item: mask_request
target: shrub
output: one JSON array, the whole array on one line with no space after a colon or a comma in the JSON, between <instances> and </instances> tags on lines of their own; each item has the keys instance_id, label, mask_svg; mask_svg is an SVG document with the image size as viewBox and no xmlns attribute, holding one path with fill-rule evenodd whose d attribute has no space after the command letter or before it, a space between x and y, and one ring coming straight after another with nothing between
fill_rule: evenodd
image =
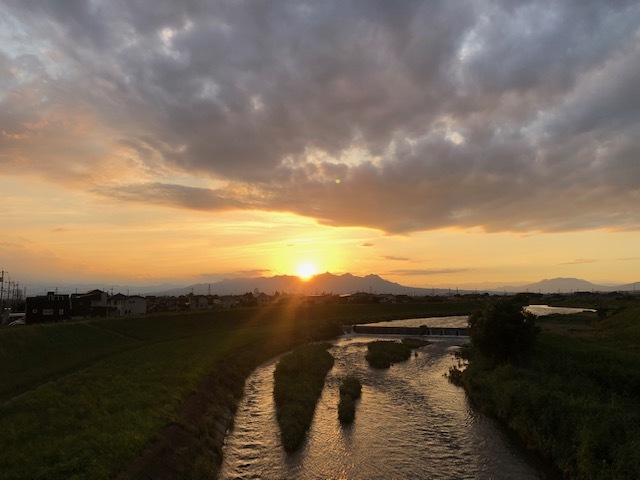
<instances>
[{"instance_id":1,"label":"shrub","mask_svg":"<svg viewBox=\"0 0 640 480\"><path fill-rule=\"evenodd\" d=\"M535 324L535 316L522 310L520 305L514 302L502 300L498 302L486 304L484 308L469 317L470 336L472 343L482 355L499 363L509 362L516 363L524 363L532 354L538 329Z\"/></svg>"},{"instance_id":2,"label":"shrub","mask_svg":"<svg viewBox=\"0 0 640 480\"><path fill-rule=\"evenodd\" d=\"M338 405L338 415L339 421L343 424L347 424L352 423L355 417L355 411L356 407L355 403L355 399L347 395L340 395L340 401Z\"/></svg>"},{"instance_id":3,"label":"shrub","mask_svg":"<svg viewBox=\"0 0 640 480\"><path fill-rule=\"evenodd\" d=\"M361 382L357 378L352 376L347 376L343 381L340 387L340 395L347 395L355 399L360 398L361 394Z\"/></svg>"},{"instance_id":4,"label":"shrub","mask_svg":"<svg viewBox=\"0 0 640 480\"><path fill-rule=\"evenodd\" d=\"M361 384L359 380L352 376L350 376L344 379L340 387L340 400L338 406L338 418L341 423L346 424L353 422L355 417L356 401L361 396Z\"/></svg>"}]
</instances>

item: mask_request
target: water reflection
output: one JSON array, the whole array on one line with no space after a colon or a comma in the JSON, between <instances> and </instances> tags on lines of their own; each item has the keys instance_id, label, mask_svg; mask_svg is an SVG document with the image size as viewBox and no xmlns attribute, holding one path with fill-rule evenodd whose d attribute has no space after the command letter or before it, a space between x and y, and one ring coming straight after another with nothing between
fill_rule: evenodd
<instances>
[{"instance_id":1,"label":"water reflection","mask_svg":"<svg viewBox=\"0 0 640 480\"><path fill-rule=\"evenodd\" d=\"M546 305L529 305L523 309L537 316L543 316L553 314L573 314L583 312L594 312L597 310L586 308L560 307L553 307Z\"/></svg>"},{"instance_id":2,"label":"water reflection","mask_svg":"<svg viewBox=\"0 0 640 480\"><path fill-rule=\"evenodd\" d=\"M291 455L285 453L280 444L272 394L275 360L262 366L248 379L245 396L238 409L234 431L227 436L221 478L376 479L403 478L540 478L540 474L506 438L502 431L491 421L470 408L463 390L451 385L443 375L453 363L452 353L463 339L440 339L418 350L418 356L385 370L372 370L364 359L367 343L372 337L352 335L340 338L331 349L336 361L326 381L307 440L299 451ZM337 417L340 381L347 375L355 375L361 380L363 387L354 424L348 427L341 426Z\"/></svg>"}]
</instances>

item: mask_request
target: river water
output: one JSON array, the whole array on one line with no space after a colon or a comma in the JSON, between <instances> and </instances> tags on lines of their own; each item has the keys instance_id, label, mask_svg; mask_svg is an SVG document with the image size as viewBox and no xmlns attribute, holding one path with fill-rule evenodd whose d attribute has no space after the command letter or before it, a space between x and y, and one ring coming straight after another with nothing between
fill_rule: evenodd
<instances>
[{"instance_id":1,"label":"river water","mask_svg":"<svg viewBox=\"0 0 640 480\"><path fill-rule=\"evenodd\" d=\"M544 474L519 446L515 445L495 422L474 410L469 404L463 390L449 383L444 375L455 361L452 355L464 339L457 338L433 340L432 344L417 350L417 355L386 370L371 370L364 357L367 342L381 337L359 335L346 335L335 341L330 351L335 359L335 365L329 373L306 441L298 452L288 455L281 446L273 399L273 374L277 360L273 360L256 369L247 380L244 396L239 406L234 427L225 440L224 457L220 478L225 479L464 479L524 479L545 478ZM340 382L347 375L356 375L363 384L362 397L358 402L355 421L351 426L342 427L337 418Z\"/></svg>"}]
</instances>

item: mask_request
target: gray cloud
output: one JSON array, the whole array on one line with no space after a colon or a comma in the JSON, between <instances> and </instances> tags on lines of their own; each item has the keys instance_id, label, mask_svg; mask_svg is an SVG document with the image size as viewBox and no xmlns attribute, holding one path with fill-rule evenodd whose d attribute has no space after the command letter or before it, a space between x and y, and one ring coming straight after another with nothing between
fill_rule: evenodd
<instances>
[{"instance_id":1,"label":"gray cloud","mask_svg":"<svg viewBox=\"0 0 640 480\"><path fill-rule=\"evenodd\" d=\"M597 261L593 259L576 259L574 260L560 263L557 265L573 265L580 264L593 263Z\"/></svg>"},{"instance_id":2,"label":"gray cloud","mask_svg":"<svg viewBox=\"0 0 640 480\"><path fill-rule=\"evenodd\" d=\"M415 269L393 270L386 273L389 275L418 276L436 275L457 273L469 271L469 269L462 269L446 268L444 269Z\"/></svg>"},{"instance_id":3,"label":"gray cloud","mask_svg":"<svg viewBox=\"0 0 640 480\"><path fill-rule=\"evenodd\" d=\"M216 282L221 281L225 279L238 278L246 278L261 277L270 274L272 270L266 269L252 269L250 270L242 270L230 272L220 273L203 273L198 276L198 281L207 282Z\"/></svg>"},{"instance_id":4,"label":"gray cloud","mask_svg":"<svg viewBox=\"0 0 640 480\"><path fill-rule=\"evenodd\" d=\"M152 183L144 184L132 184L117 186L107 186L94 189L96 193L126 201L132 201L140 203L151 203L175 206L196 210L208 210L212 211L245 208L251 208L250 201L246 201L247 195L243 194L244 202L226 196L224 191L217 191L204 188L191 187L172 184Z\"/></svg>"},{"instance_id":5,"label":"gray cloud","mask_svg":"<svg viewBox=\"0 0 640 480\"><path fill-rule=\"evenodd\" d=\"M381 257L387 260L398 261L410 261L411 259L405 257L393 256L385 256Z\"/></svg>"},{"instance_id":6,"label":"gray cloud","mask_svg":"<svg viewBox=\"0 0 640 480\"><path fill-rule=\"evenodd\" d=\"M144 2L45 2L9 0L0 9L0 88L0 142L0 162L5 172L46 173L53 181L70 182L118 199L205 210L248 209L295 212L335 226L358 225L399 233L452 226L481 227L489 231L561 231L597 228L636 229L640 226L640 141L640 42L640 6L635 2L445 2L328 1L324 2ZM187 174L208 178L225 185L211 190L176 184L170 177ZM125 181L133 174L142 176L134 182ZM126 170L124 180L114 174Z\"/></svg>"}]
</instances>

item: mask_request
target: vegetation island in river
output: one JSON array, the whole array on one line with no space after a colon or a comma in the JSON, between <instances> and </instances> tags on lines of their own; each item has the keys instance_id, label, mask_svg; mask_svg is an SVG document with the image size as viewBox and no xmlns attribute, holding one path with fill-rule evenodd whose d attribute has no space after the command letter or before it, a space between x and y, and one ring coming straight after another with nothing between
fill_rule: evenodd
<instances>
[{"instance_id":1,"label":"vegetation island in river","mask_svg":"<svg viewBox=\"0 0 640 480\"><path fill-rule=\"evenodd\" d=\"M302 345L280 359L274 373L274 396L276 407L276 416L281 432L281 438L284 449L288 452L296 450L303 441L313 419L316 403L323 389L325 377L333 365L334 359L327 350L331 345L327 343Z\"/></svg>"}]
</instances>

